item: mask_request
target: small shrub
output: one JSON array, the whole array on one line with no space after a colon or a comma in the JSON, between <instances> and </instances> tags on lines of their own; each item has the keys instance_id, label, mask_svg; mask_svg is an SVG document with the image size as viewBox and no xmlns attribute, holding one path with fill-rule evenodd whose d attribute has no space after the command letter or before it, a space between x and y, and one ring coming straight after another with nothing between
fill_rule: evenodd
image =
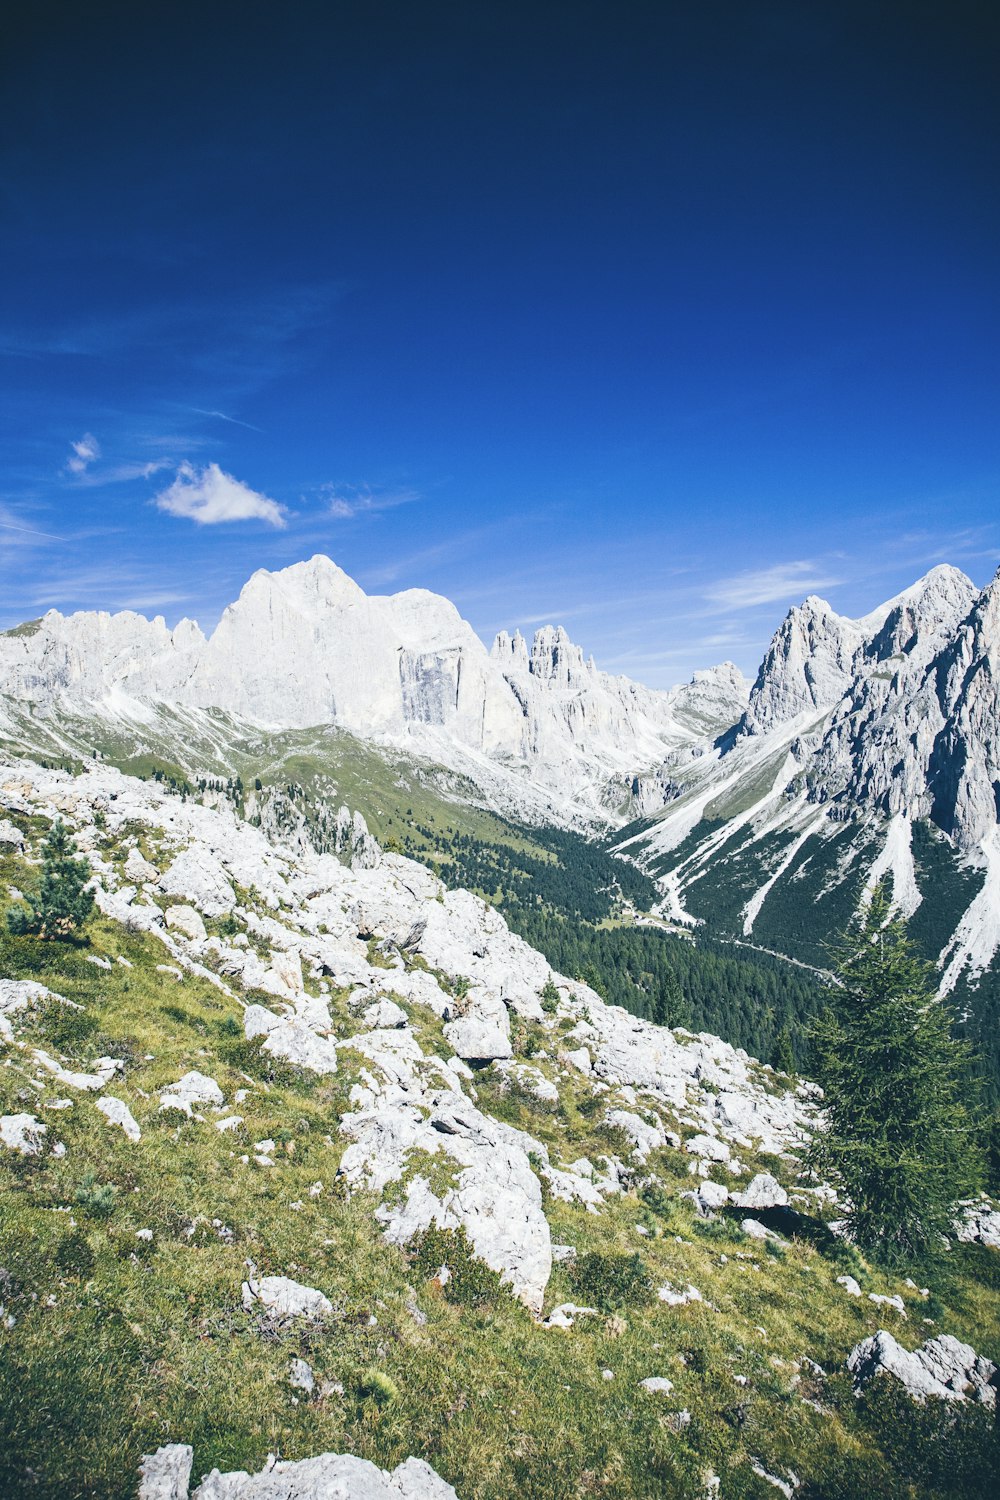
<instances>
[{"instance_id":1,"label":"small shrub","mask_svg":"<svg viewBox=\"0 0 1000 1500\"><path fill-rule=\"evenodd\" d=\"M671 1223L677 1219L678 1203L664 1187L662 1183L656 1180L651 1180L643 1185L640 1191L641 1200L647 1209L658 1218Z\"/></svg>"},{"instance_id":2,"label":"small shrub","mask_svg":"<svg viewBox=\"0 0 1000 1500\"><path fill-rule=\"evenodd\" d=\"M218 1053L229 1066L256 1079L261 1080L277 1087L301 1087L306 1081L302 1071L290 1063L263 1050L265 1037L259 1036L251 1039L235 1038L222 1044Z\"/></svg>"},{"instance_id":3,"label":"small shrub","mask_svg":"<svg viewBox=\"0 0 1000 1500\"><path fill-rule=\"evenodd\" d=\"M113 1184L100 1184L93 1172L88 1171L81 1180L74 1196L76 1204L85 1213L94 1218L105 1219L110 1217L116 1205L117 1189Z\"/></svg>"},{"instance_id":4,"label":"small shrub","mask_svg":"<svg viewBox=\"0 0 1000 1500\"><path fill-rule=\"evenodd\" d=\"M33 1027L55 1050L68 1055L75 1055L98 1030L98 1022L85 1010L68 1005L55 998L48 998L35 1008L32 1018Z\"/></svg>"},{"instance_id":5,"label":"small shrub","mask_svg":"<svg viewBox=\"0 0 1000 1500\"><path fill-rule=\"evenodd\" d=\"M358 1390L362 1400L369 1400L380 1406L386 1406L398 1401L400 1394L399 1389L395 1383L387 1374L375 1368L369 1368L360 1376Z\"/></svg>"},{"instance_id":6,"label":"small shrub","mask_svg":"<svg viewBox=\"0 0 1000 1500\"><path fill-rule=\"evenodd\" d=\"M140 1044L136 1039L128 1037L111 1037L104 1033L98 1033L93 1039L90 1049L95 1056L105 1056L119 1060L128 1068L136 1065L143 1059L144 1055Z\"/></svg>"},{"instance_id":7,"label":"small shrub","mask_svg":"<svg viewBox=\"0 0 1000 1500\"><path fill-rule=\"evenodd\" d=\"M576 1293L583 1301L596 1305L601 1311L610 1312L622 1307L642 1304L650 1300L652 1293L652 1281L646 1266L638 1254L625 1255L588 1252L571 1266L570 1277Z\"/></svg>"},{"instance_id":8,"label":"small shrub","mask_svg":"<svg viewBox=\"0 0 1000 1500\"><path fill-rule=\"evenodd\" d=\"M554 1014L558 1008L559 996L558 990L553 981L547 981L540 994L540 1001L542 1009L546 1014Z\"/></svg>"},{"instance_id":9,"label":"small shrub","mask_svg":"<svg viewBox=\"0 0 1000 1500\"><path fill-rule=\"evenodd\" d=\"M413 1245L416 1268L425 1278L435 1277L442 1266L447 1266L450 1275L443 1287L445 1298L454 1304L466 1307L479 1308L494 1306L510 1293L499 1274L476 1257L464 1228L447 1230L432 1226Z\"/></svg>"}]
</instances>

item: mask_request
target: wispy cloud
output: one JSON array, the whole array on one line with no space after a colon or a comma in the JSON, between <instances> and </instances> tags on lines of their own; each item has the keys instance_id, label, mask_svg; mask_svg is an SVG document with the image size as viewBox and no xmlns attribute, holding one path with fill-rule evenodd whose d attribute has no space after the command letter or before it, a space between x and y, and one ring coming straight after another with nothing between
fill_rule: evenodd
<instances>
[{"instance_id":1,"label":"wispy cloud","mask_svg":"<svg viewBox=\"0 0 1000 1500\"><path fill-rule=\"evenodd\" d=\"M0 529L16 533L23 536L52 541L65 541L64 537L20 524L6 519L0 514Z\"/></svg>"},{"instance_id":2,"label":"wispy cloud","mask_svg":"<svg viewBox=\"0 0 1000 1500\"><path fill-rule=\"evenodd\" d=\"M215 462L199 470L188 463L182 463L172 484L154 498L154 505L172 515L192 520L201 526L260 519L273 527L282 528L286 525L287 508L225 473Z\"/></svg>"},{"instance_id":3,"label":"wispy cloud","mask_svg":"<svg viewBox=\"0 0 1000 1500\"><path fill-rule=\"evenodd\" d=\"M801 560L776 564L762 569L745 571L716 581L705 589L706 599L719 610L738 610L795 599L818 590L835 587L844 582L843 578L825 571L813 561Z\"/></svg>"},{"instance_id":4,"label":"wispy cloud","mask_svg":"<svg viewBox=\"0 0 1000 1500\"><path fill-rule=\"evenodd\" d=\"M337 519L350 519L361 515L377 513L421 500L419 491L406 488L387 490L374 489L368 485L358 486L331 483L321 486L321 493L326 501L329 515Z\"/></svg>"},{"instance_id":5,"label":"wispy cloud","mask_svg":"<svg viewBox=\"0 0 1000 1500\"><path fill-rule=\"evenodd\" d=\"M71 443L72 452L66 464L66 468L69 473L79 476L85 474L89 467L100 457L101 451L100 445L95 437L89 432L79 439Z\"/></svg>"},{"instance_id":6,"label":"wispy cloud","mask_svg":"<svg viewBox=\"0 0 1000 1500\"><path fill-rule=\"evenodd\" d=\"M261 433L263 429L219 410L207 409L192 406L186 409L192 412L202 416L220 420L230 424L239 426L248 430Z\"/></svg>"}]
</instances>

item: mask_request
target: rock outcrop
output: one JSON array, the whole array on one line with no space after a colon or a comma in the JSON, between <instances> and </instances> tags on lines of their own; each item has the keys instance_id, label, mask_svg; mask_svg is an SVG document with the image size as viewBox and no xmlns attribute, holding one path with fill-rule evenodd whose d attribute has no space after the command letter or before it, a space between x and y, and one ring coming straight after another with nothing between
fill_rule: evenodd
<instances>
[{"instance_id":1,"label":"rock outcrop","mask_svg":"<svg viewBox=\"0 0 1000 1500\"><path fill-rule=\"evenodd\" d=\"M923 1346L911 1353L904 1349L889 1332L881 1330L857 1345L848 1356L847 1365L853 1376L856 1390L861 1391L875 1378L884 1373L896 1377L914 1400L922 1403L929 1397L951 1401L961 1401L970 1398L991 1408L996 1406L999 1373L992 1362L978 1355L973 1348L949 1335L941 1335L926 1341Z\"/></svg>"},{"instance_id":2,"label":"rock outcrop","mask_svg":"<svg viewBox=\"0 0 1000 1500\"><path fill-rule=\"evenodd\" d=\"M425 1461L410 1457L389 1473L362 1458L328 1453L297 1461L277 1461L272 1457L259 1473L211 1471L192 1492L189 1485L194 1456L191 1446L183 1444L168 1444L142 1460L138 1500L458 1500L456 1493Z\"/></svg>"}]
</instances>

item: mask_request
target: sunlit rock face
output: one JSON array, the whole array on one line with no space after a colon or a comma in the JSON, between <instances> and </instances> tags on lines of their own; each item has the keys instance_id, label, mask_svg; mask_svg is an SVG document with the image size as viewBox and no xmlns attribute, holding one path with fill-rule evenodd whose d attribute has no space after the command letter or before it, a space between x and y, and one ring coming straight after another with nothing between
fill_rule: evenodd
<instances>
[{"instance_id":1,"label":"sunlit rock face","mask_svg":"<svg viewBox=\"0 0 1000 1500\"><path fill-rule=\"evenodd\" d=\"M21 703L142 720L144 705L163 703L219 711L277 730L336 724L357 736L406 747L471 778L503 810L532 811L564 821L609 808L607 789L612 778L624 785L678 747L734 724L745 707L747 683L731 664L700 675L687 687L661 692L600 672L561 628L547 626L536 633L530 648L520 634L498 636L490 652L450 601L423 589L370 597L329 558L319 556L277 572L259 571L252 576L207 641L197 625L183 620L175 630L132 613L60 615L55 611L0 638L0 693Z\"/></svg>"}]
</instances>

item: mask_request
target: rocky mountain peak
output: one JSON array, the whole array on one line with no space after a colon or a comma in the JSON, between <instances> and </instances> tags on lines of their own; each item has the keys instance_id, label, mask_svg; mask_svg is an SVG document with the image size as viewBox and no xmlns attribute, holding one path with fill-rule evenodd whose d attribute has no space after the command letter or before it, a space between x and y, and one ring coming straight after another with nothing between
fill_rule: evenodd
<instances>
[{"instance_id":1,"label":"rocky mountain peak","mask_svg":"<svg viewBox=\"0 0 1000 1500\"><path fill-rule=\"evenodd\" d=\"M933 654L952 635L971 608L977 596L976 587L959 569L941 564L864 620L858 622L863 629L867 622L882 619L864 648L866 657L880 661L917 652L923 655Z\"/></svg>"},{"instance_id":2,"label":"rocky mountain peak","mask_svg":"<svg viewBox=\"0 0 1000 1500\"><path fill-rule=\"evenodd\" d=\"M749 703L740 726L743 734L761 734L805 712L830 707L840 700L850 683L855 654L864 640L857 622L838 615L826 601L814 595L791 609L771 641L750 694Z\"/></svg>"},{"instance_id":3,"label":"rocky mountain peak","mask_svg":"<svg viewBox=\"0 0 1000 1500\"><path fill-rule=\"evenodd\" d=\"M533 676L543 682L569 687L584 678L587 668L582 649L572 641L562 626L544 626L535 632L530 658L530 670Z\"/></svg>"}]
</instances>

